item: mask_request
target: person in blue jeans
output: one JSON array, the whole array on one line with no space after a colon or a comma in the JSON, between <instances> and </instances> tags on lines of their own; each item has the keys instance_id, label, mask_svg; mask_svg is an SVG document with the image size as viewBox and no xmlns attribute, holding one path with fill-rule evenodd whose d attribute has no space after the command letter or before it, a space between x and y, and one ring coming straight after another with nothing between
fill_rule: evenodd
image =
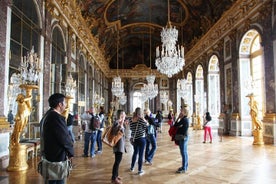
<instances>
[{"instance_id":1,"label":"person in blue jeans","mask_svg":"<svg viewBox=\"0 0 276 184\"><path fill-rule=\"evenodd\" d=\"M99 116L101 124L100 125L100 129L97 130L97 135L96 140L98 148L96 152L94 153L97 154L101 154L102 152L102 133L104 130L104 109L102 105L100 108Z\"/></svg>"},{"instance_id":2,"label":"person in blue jeans","mask_svg":"<svg viewBox=\"0 0 276 184\"><path fill-rule=\"evenodd\" d=\"M185 108L181 108L181 111L174 125L176 127L178 127L177 132L176 134L180 134L183 135L183 139L177 140L176 139L176 144L180 145L179 146L180 152L182 159L182 166L175 172L178 173L184 173L187 171L188 167L188 154L187 147L189 138L188 133L189 123L189 119L187 118L188 112L188 110L184 107Z\"/></svg>"},{"instance_id":3,"label":"person in blue jeans","mask_svg":"<svg viewBox=\"0 0 276 184\"><path fill-rule=\"evenodd\" d=\"M159 122L156 122L154 117L149 109L145 109L145 119L148 121L149 125L147 131L146 138L146 142L145 159L145 164L150 165L152 165L152 160L156 151L157 147L156 141L156 137L157 131L156 133L157 127L157 123Z\"/></svg>"},{"instance_id":4,"label":"person in blue jeans","mask_svg":"<svg viewBox=\"0 0 276 184\"><path fill-rule=\"evenodd\" d=\"M96 140L97 130L92 130L88 127L90 127L91 119L92 119L91 110L90 111L86 111L85 113L81 115L82 122L85 126L84 139L84 148L83 157L88 157L89 143L90 145L90 157L94 158L95 156L95 148ZM93 112L92 113L93 115Z\"/></svg>"},{"instance_id":5,"label":"person in blue jeans","mask_svg":"<svg viewBox=\"0 0 276 184\"><path fill-rule=\"evenodd\" d=\"M131 137L134 139L133 148L134 148L130 170L132 173L134 170L134 168L137 157L138 154L138 175L143 175L144 173L143 169L142 171L143 159L144 151L146 143L146 132L148 125L147 121L144 118L142 114L141 109L140 107L137 107L134 112L133 117L130 122Z\"/></svg>"}]
</instances>

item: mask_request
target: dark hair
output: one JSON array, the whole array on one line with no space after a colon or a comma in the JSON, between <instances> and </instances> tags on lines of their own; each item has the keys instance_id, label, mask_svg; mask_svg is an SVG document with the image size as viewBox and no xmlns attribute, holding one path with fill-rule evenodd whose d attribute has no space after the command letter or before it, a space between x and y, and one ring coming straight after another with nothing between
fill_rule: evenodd
<instances>
[{"instance_id":1,"label":"dark hair","mask_svg":"<svg viewBox=\"0 0 276 184\"><path fill-rule=\"evenodd\" d=\"M63 102L65 97L66 96L60 93L56 93L52 95L51 95L48 100L49 105L52 109L53 108L57 107L58 104Z\"/></svg>"},{"instance_id":2,"label":"dark hair","mask_svg":"<svg viewBox=\"0 0 276 184\"><path fill-rule=\"evenodd\" d=\"M118 116L115 118L120 119L120 115L124 112L122 109L121 109L117 110L117 112L116 116Z\"/></svg>"},{"instance_id":3,"label":"dark hair","mask_svg":"<svg viewBox=\"0 0 276 184\"><path fill-rule=\"evenodd\" d=\"M205 117L207 121L211 121L212 118L211 117L209 112L206 112L206 117Z\"/></svg>"}]
</instances>

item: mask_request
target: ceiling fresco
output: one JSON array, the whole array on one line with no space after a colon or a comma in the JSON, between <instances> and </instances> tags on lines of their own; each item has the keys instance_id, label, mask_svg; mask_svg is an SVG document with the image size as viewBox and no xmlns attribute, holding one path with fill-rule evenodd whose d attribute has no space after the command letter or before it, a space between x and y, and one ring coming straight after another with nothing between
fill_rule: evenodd
<instances>
[{"instance_id":1,"label":"ceiling fresco","mask_svg":"<svg viewBox=\"0 0 276 184\"><path fill-rule=\"evenodd\" d=\"M83 17L86 21L87 25L91 31L91 33L98 41L99 46L104 54L108 62L111 69L122 68L131 69L140 64L144 64L149 67L155 70L155 48L161 44L160 32L168 23L168 0L76 0L79 6ZM169 19L172 25L178 29L179 33L178 43L184 45L186 52L190 50L193 46L232 5L237 0L169 0Z\"/></svg>"}]
</instances>

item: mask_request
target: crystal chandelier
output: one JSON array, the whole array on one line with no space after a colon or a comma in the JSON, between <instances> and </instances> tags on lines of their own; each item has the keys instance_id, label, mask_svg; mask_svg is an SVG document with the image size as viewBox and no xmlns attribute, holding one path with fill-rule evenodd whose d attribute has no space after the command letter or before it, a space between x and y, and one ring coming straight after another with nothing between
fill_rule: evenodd
<instances>
[{"instance_id":1,"label":"crystal chandelier","mask_svg":"<svg viewBox=\"0 0 276 184\"><path fill-rule=\"evenodd\" d=\"M162 73L162 74L166 74L168 77L172 77L175 74L182 70L183 66L185 65L184 52L184 47L182 46L176 45L178 34L178 30L174 27L172 27L170 20L170 11L169 0L168 1L168 22L166 27L162 29L161 34L160 33L161 37L162 46L161 48L157 47L156 50L156 59L155 63L158 71Z\"/></svg>"},{"instance_id":2,"label":"crystal chandelier","mask_svg":"<svg viewBox=\"0 0 276 184\"><path fill-rule=\"evenodd\" d=\"M127 99L125 93L123 92L119 97L119 102L122 106L123 105L127 102Z\"/></svg>"},{"instance_id":3,"label":"crystal chandelier","mask_svg":"<svg viewBox=\"0 0 276 184\"><path fill-rule=\"evenodd\" d=\"M103 105L105 101L105 99L96 93L95 93L93 97L94 99L94 104L97 105Z\"/></svg>"},{"instance_id":4,"label":"crystal chandelier","mask_svg":"<svg viewBox=\"0 0 276 184\"><path fill-rule=\"evenodd\" d=\"M186 94L187 88L187 80L185 79L178 79L177 84L177 91L181 98L185 99L186 95L188 94Z\"/></svg>"},{"instance_id":5,"label":"crystal chandelier","mask_svg":"<svg viewBox=\"0 0 276 184\"><path fill-rule=\"evenodd\" d=\"M147 74L146 79L148 83L149 84L144 84L144 85L141 89L141 93L150 99L152 99L156 97L158 93L158 85L156 84L154 84L155 79L155 75L148 75Z\"/></svg>"},{"instance_id":6,"label":"crystal chandelier","mask_svg":"<svg viewBox=\"0 0 276 184\"><path fill-rule=\"evenodd\" d=\"M146 76L147 84L144 84L144 85L141 89L142 96L144 96L142 99L142 101L146 101L148 99L146 98L152 99L156 97L158 93L158 85L156 84L154 84L155 79L155 75L151 74ZM151 66L151 28L150 31L150 53L149 51L150 55L149 57L150 59L150 68Z\"/></svg>"},{"instance_id":7,"label":"crystal chandelier","mask_svg":"<svg viewBox=\"0 0 276 184\"><path fill-rule=\"evenodd\" d=\"M27 54L28 55L21 58L20 69L20 73L23 84L31 84L36 85L38 81L39 77L40 69L40 61L38 57L37 53L34 53L34 47L32 47L31 52Z\"/></svg>"},{"instance_id":8,"label":"crystal chandelier","mask_svg":"<svg viewBox=\"0 0 276 184\"><path fill-rule=\"evenodd\" d=\"M122 94L124 90L124 85L122 81L121 83L121 79L119 75L118 74L118 62L119 58L118 54L119 48L119 30L117 33L117 74L118 76L113 78L112 87L112 89L111 90L113 95L117 97L119 97L121 94L122 96Z\"/></svg>"},{"instance_id":9,"label":"crystal chandelier","mask_svg":"<svg viewBox=\"0 0 276 184\"><path fill-rule=\"evenodd\" d=\"M73 97L75 92L76 86L76 80L74 80L71 74L72 73L70 73L67 79L65 87L65 92L67 96L69 96Z\"/></svg>"},{"instance_id":10,"label":"crystal chandelier","mask_svg":"<svg viewBox=\"0 0 276 184\"><path fill-rule=\"evenodd\" d=\"M120 76L116 76L118 77L114 77L113 80L112 84L112 88L111 90L113 95L118 97L123 93L124 89L124 84L125 83L121 82L121 80Z\"/></svg>"}]
</instances>

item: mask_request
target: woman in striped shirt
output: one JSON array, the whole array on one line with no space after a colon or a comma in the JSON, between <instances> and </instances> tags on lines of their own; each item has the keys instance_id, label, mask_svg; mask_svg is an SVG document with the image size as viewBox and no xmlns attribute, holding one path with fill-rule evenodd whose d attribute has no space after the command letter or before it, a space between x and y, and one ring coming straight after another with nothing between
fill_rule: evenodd
<instances>
[{"instance_id":1,"label":"woman in striped shirt","mask_svg":"<svg viewBox=\"0 0 276 184\"><path fill-rule=\"evenodd\" d=\"M132 120L130 122L131 137L134 139L134 145L133 143L134 150L132 158L131 166L130 171L133 172L134 170L135 163L137 158L138 153L139 154L138 159L138 175L143 175L144 173L143 169L142 171L143 157L146 141L146 132L148 124L149 123L145 120L140 107L137 107L134 112Z\"/></svg>"}]
</instances>

